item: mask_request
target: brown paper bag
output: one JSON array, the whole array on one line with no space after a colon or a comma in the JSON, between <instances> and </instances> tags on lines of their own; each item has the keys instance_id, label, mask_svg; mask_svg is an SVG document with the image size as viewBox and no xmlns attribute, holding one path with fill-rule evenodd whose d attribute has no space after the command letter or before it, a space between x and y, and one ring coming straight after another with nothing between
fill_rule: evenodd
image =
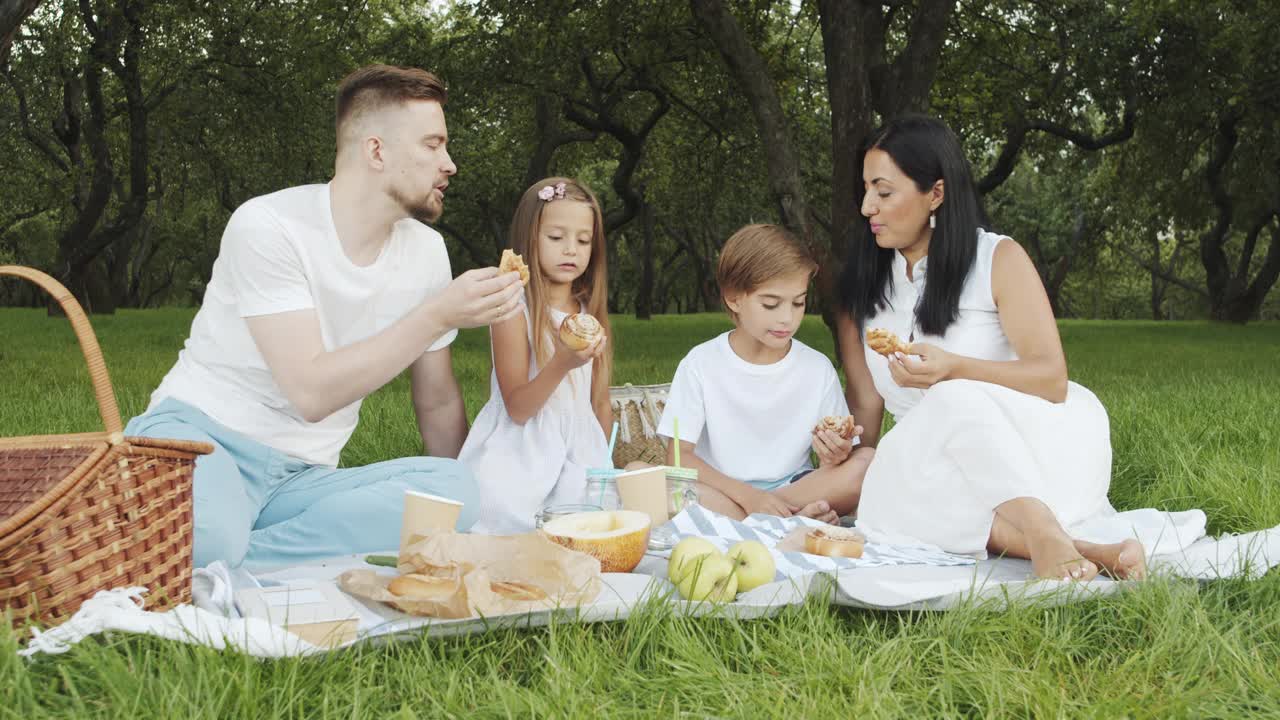
<instances>
[{"instance_id":1,"label":"brown paper bag","mask_svg":"<svg viewBox=\"0 0 1280 720\"><path fill-rule=\"evenodd\" d=\"M434 535L409 545L400 555L398 569L401 574L425 576L419 590L402 595L393 594L387 587L394 578L377 575L373 570L351 570L339 577L339 586L352 595L390 604L408 614L444 618L460 618L520 613L590 603L599 594L601 586L599 561L589 555L569 550L538 534L499 536L450 533Z\"/></svg>"}]
</instances>

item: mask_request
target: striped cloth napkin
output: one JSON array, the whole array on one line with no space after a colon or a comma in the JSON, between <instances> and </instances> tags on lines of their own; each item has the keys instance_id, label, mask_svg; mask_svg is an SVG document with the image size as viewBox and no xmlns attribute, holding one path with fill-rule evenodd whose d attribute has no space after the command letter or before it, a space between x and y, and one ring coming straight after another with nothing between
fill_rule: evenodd
<instances>
[{"instance_id":1,"label":"striped cloth napkin","mask_svg":"<svg viewBox=\"0 0 1280 720\"><path fill-rule=\"evenodd\" d=\"M862 558L832 558L799 552L777 550L774 546L797 527L823 527L824 523L808 518L794 516L787 518L763 514L752 514L741 522L721 515L695 504L686 508L667 524L678 540L693 536L702 537L724 551L739 540L756 540L770 548L777 566L775 581L817 572L834 572L839 570L882 566L919 564L941 566L973 565L976 561L971 557L946 553L934 546L922 544L886 544L867 541ZM670 556L668 551L660 554Z\"/></svg>"}]
</instances>

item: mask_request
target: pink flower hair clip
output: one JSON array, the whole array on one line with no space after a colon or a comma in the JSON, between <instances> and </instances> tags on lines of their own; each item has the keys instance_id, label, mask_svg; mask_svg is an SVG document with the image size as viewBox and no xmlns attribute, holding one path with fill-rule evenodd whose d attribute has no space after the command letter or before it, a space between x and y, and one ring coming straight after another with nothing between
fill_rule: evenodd
<instances>
[{"instance_id":1,"label":"pink flower hair clip","mask_svg":"<svg viewBox=\"0 0 1280 720\"><path fill-rule=\"evenodd\" d=\"M565 196L565 182L559 182L553 186L549 185L539 190L538 197L542 200L548 202L554 199L563 199Z\"/></svg>"}]
</instances>

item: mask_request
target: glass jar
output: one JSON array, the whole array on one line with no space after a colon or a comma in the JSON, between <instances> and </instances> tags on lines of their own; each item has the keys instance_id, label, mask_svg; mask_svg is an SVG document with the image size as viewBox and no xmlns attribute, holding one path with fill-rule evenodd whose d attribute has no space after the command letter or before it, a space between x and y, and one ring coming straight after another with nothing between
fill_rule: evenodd
<instances>
[{"instance_id":1,"label":"glass jar","mask_svg":"<svg viewBox=\"0 0 1280 720\"><path fill-rule=\"evenodd\" d=\"M591 468L587 470L587 488L583 501L597 505L604 510L619 510L623 508L615 477L623 471L615 468Z\"/></svg>"},{"instance_id":2,"label":"glass jar","mask_svg":"<svg viewBox=\"0 0 1280 720\"><path fill-rule=\"evenodd\" d=\"M698 475L696 468L665 466L665 484L668 519L673 518L689 506L698 503L697 479ZM671 549L676 544L676 536L669 522L651 529L649 549L655 551L663 551Z\"/></svg>"},{"instance_id":3,"label":"glass jar","mask_svg":"<svg viewBox=\"0 0 1280 720\"><path fill-rule=\"evenodd\" d=\"M549 522L558 518L573 514L586 512L599 511L603 509L598 505L586 504L563 504L544 507L540 512L535 515L535 528L540 529Z\"/></svg>"},{"instance_id":4,"label":"glass jar","mask_svg":"<svg viewBox=\"0 0 1280 720\"><path fill-rule=\"evenodd\" d=\"M665 470L668 505L668 516L673 518L687 507L698 503L699 498L697 488L698 471L694 468L667 466Z\"/></svg>"}]
</instances>

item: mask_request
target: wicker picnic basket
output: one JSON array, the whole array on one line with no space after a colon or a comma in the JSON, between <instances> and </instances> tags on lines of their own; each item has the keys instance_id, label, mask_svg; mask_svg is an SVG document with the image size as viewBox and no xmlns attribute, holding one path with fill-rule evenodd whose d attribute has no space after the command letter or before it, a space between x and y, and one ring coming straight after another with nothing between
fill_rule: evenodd
<instances>
[{"instance_id":1,"label":"wicker picnic basket","mask_svg":"<svg viewBox=\"0 0 1280 720\"><path fill-rule=\"evenodd\" d=\"M206 443L124 437L119 411L97 340L81 307L67 289L45 273L23 267L0 266L0 276L21 277L38 285L57 300L70 320L87 363L105 432L24 437L0 439L0 607L11 614L15 628L30 620L49 624L71 616L95 591L141 585L151 590L151 608L163 608L190 601L192 524L191 487L195 458L214 449Z\"/></svg>"},{"instance_id":2,"label":"wicker picnic basket","mask_svg":"<svg viewBox=\"0 0 1280 720\"><path fill-rule=\"evenodd\" d=\"M613 454L614 467L622 468L634 460L654 464L666 464L666 444L656 432L670 389L670 384L637 386L629 384L610 388L610 397L615 416L619 424L619 434Z\"/></svg>"}]
</instances>

